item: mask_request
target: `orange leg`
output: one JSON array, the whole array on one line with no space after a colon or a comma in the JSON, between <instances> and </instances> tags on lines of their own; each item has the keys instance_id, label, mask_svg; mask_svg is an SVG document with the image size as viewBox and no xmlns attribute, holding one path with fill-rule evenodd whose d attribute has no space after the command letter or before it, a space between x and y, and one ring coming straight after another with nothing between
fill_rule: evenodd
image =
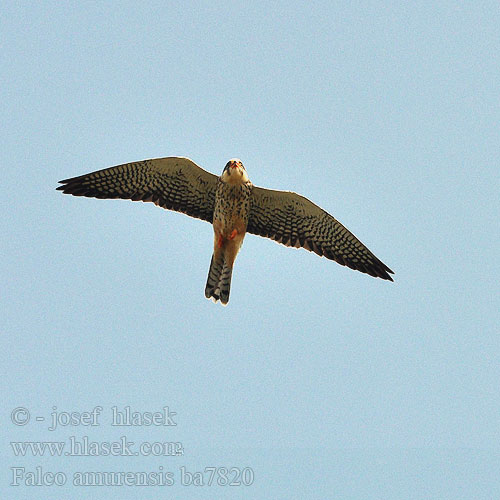
<instances>
[{"instance_id":1,"label":"orange leg","mask_svg":"<svg viewBox=\"0 0 500 500\"><path fill-rule=\"evenodd\" d=\"M229 240L233 240L236 236L238 233L237 229L233 229L233 230L229 237Z\"/></svg>"}]
</instances>

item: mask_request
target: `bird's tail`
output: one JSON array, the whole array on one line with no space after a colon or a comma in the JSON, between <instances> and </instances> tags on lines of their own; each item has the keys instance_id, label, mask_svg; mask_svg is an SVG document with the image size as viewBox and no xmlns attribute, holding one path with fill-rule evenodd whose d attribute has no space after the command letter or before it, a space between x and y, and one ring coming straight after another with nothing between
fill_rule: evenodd
<instances>
[{"instance_id":1,"label":"bird's tail","mask_svg":"<svg viewBox=\"0 0 500 500\"><path fill-rule=\"evenodd\" d=\"M212 298L216 303L219 299L223 305L227 304L229 299L232 271L232 265L231 267L227 264L223 254L222 251L216 260L213 254L212 257L209 271L205 291L205 295L208 299Z\"/></svg>"}]
</instances>

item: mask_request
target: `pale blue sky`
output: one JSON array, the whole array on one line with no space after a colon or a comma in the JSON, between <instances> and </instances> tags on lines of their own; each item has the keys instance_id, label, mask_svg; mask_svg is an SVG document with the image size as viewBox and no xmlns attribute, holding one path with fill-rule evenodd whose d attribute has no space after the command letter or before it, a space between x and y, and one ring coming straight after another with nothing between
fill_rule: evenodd
<instances>
[{"instance_id":1,"label":"pale blue sky","mask_svg":"<svg viewBox=\"0 0 500 500\"><path fill-rule=\"evenodd\" d=\"M1 344L3 418L0 497L8 499L90 498L457 499L500 498L500 409L498 167L500 128L500 8L497 2L220 2L4 2L0 8L1 218L2 331ZM187 156L217 175L230 157L241 157L254 184L300 192L337 217L395 272L395 284L374 279L303 251L289 249L262 238L248 235L236 263L229 306L224 308L203 298L213 232L209 224L144 203L74 198L55 191L58 180L128 161L172 155ZM186 450L183 457L13 457L10 441L67 441L71 435L102 441L180 441ZM174 487L78 488L70 484L74 471L157 471L160 466L175 473ZM256 477L251 487L189 487L178 484L182 465L192 471L212 467L252 467ZM153 412L167 406L177 413L177 427L117 429L107 425L112 405ZM99 404L104 409L101 426L64 428L51 432L34 416L48 417L54 405L61 411L89 411ZM13 465L32 470L37 466L69 477L65 487L10 487ZM29 408L33 419L25 426L13 426L9 413L18 406Z\"/></svg>"}]
</instances>

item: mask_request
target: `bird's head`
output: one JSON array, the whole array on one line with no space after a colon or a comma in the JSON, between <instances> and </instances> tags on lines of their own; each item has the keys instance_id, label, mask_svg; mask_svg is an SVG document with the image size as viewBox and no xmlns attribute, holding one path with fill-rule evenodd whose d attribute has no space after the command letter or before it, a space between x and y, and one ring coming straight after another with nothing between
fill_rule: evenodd
<instances>
[{"instance_id":1,"label":"bird's head","mask_svg":"<svg viewBox=\"0 0 500 500\"><path fill-rule=\"evenodd\" d=\"M230 160L225 166L221 177L222 181L231 184L242 184L248 182L248 177L245 168L240 159L234 158Z\"/></svg>"}]
</instances>

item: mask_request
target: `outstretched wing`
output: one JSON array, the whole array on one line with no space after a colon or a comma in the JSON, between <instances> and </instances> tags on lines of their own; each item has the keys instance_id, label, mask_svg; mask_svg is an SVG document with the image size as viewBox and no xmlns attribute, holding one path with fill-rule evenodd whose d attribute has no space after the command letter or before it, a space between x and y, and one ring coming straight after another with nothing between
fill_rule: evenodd
<instances>
[{"instance_id":1,"label":"outstretched wing","mask_svg":"<svg viewBox=\"0 0 500 500\"><path fill-rule=\"evenodd\" d=\"M351 268L368 274L375 277L393 281L390 274L394 272L378 259L373 253L336 219L306 198L293 192L280 191L254 187L252 204L247 231L257 235L270 238L287 246L301 247Z\"/></svg>"},{"instance_id":2,"label":"outstretched wing","mask_svg":"<svg viewBox=\"0 0 500 500\"><path fill-rule=\"evenodd\" d=\"M213 217L217 180L217 176L206 171L187 158L181 157L166 157L135 162L119 165L80 176L60 181L62 185L56 188L66 194L107 199L114 198L129 199L135 201L149 201L164 208L177 211L212 223Z\"/></svg>"}]
</instances>

